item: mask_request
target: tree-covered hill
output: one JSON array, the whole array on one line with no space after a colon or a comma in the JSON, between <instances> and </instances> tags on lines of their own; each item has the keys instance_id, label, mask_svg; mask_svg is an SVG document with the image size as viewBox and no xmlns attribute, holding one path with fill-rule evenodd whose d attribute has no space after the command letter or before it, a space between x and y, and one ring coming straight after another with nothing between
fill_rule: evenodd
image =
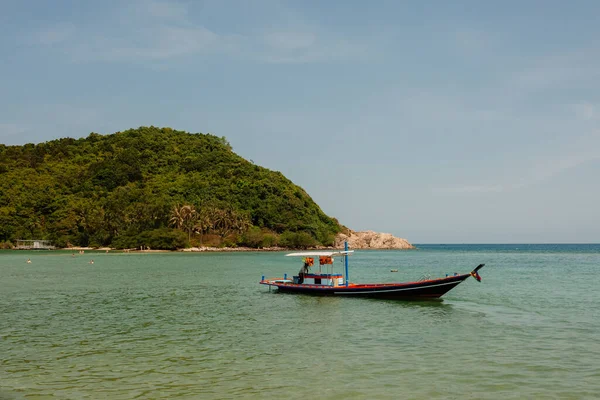
<instances>
[{"instance_id":1,"label":"tree-covered hill","mask_svg":"<svg viewBox=\"0 0 600 400\"><path fill-rule=\"evenodd\" d=\"M318 244L330 245L341 228L338 221L325 215L305 191L279 173L257 166L234 153L226 139L207 134L192 134L167 128L142 127L108 135L92 134L82 139L64 138L34 145L14 146L0 145L0 242L13 242L17 239L51 239L56 246L111 246L119 248L146 246L153 248L176 248L212 240L212 244L260 247L278 244L291 247L305 247Z\"/></svg>"}]
</instances>

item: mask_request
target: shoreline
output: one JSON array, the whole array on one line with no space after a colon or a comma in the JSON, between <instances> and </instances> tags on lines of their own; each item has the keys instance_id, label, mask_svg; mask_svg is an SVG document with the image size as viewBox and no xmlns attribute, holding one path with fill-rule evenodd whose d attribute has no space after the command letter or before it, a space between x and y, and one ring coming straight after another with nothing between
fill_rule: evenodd
<instances>
[{"instance_id":1,"label":"shoreline","mask_svg":"<svg viewBox=\"0 0 600 400\"><path fill-rule=\"evenodd\" d=\"M175 253L179 252L184 253L191 253L246 252L259 252L310 251L335 251L341 249L337 247L327 247L295 248L274 247L264 248L236 247L195 247L172 250L160 249L119 249L103 247L102 248L84 247L70 247L68 248L40 249L3 249L10 251L31 251L35 252L42 251L56 251L67 252L71 251L77 253L81 252L108 253ZM407 250L418 249L415 247L410 249L402 248L356 248L348 247L354 250Z\"/></svg>"},{"instance_id":2,"label":"shoreline","mask_svg":"<svg viewBox=\"0 0 600 400\"><path fill-rule=\"evenodd\" d=\"M326 247L303 249L295 249L280 247L261 248L239 247L208 247L195 247L172 250L164 249L142 249L136 248L124 249L120 249L104 247L99 248L89 247L75 247L44 249L30 249L22 248L4 249L2 250L15 251L31 251L35 252L42 251L50 251L73 252L76 254L82 252L88 252L125 253L170 253L185 252L189 253L204 252L266 252L289 251L299 251L303 250L314 251L324 250L322 251L333 250L335 249L332 247Z\"/></svg>"},{"instance_id":3,"label":"shoreline","mask_svg":"<svg viewBox=\"0 0 600 400\"><path fill-rule=\"evenodd\" d=\"M155 253L164 252L266 252L289 251L328 251L339 250L344 247L344 242L347 242L350 249L359 250L407 250L417 248L405 239L396 237L389 233L381 233L373 231L354 231L350 230L345 234L340 232L335 239L333 246L318 246L306 248L289 248L276 246L259 248L243 247L215 247L207 246L183 248L172 250L161 249L157 250L146 248L143 246L139 248L117 249L109 247L89 247L77 246L62 248L12 248L12 250L52 250L81 252L85 251L102 252L126 252L124 253L137 252Z\"/></svg>"}]
</instances>

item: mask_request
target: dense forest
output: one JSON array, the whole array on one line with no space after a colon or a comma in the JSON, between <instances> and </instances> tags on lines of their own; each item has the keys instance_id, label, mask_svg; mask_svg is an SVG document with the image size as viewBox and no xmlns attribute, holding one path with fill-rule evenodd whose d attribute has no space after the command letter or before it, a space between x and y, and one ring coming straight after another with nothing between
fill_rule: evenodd
<instances>
[{"instance_id":1,"label":"dense forest","mask_svg":"<svg viewBox=\"0 0 600 400\"><path fill-rule=\"evenodd\" d=\"M57 247L80 246L126 248L147 247L157 249L172 249L198 245L268 247L275 245L298 248L332 244L335 236L343 228L336 220L325 215L305 191L279 173L256 165L235 154L225 138L207 134L193 134L167 128L142 127L108 135L93 133L82 139L64 138L43 143L18 146L0 145L0 244L7 248L18 239L49 239Z\"/></svg>"}]
</instances>

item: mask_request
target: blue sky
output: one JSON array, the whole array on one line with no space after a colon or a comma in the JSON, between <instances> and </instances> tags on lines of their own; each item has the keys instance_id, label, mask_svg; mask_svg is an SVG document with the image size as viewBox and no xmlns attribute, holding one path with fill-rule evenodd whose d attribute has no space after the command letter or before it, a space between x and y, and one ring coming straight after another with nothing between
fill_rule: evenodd
<instances>
[{"instance_id":1,"label":"blue sky","mask_svg":"<svg viewBox=\"0 0 600 400\"><path fill-rule=\"evenodd\" d=\"M237 153L261 166L280 171L307 191L324 211L352 229L390 232L415 243L600 242L600 2L594 1L270 1L144 1L0 1L0 143L11 144L37 143L62 137L86 137L90 132L111 133L133 127L154 125L227 137Z\"/></svg>"}]
</instances>

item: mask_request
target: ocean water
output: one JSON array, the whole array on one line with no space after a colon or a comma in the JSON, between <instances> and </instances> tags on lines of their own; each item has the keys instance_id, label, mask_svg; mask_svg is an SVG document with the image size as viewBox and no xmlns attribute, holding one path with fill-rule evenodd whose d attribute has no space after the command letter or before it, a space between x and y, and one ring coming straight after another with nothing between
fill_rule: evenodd
<instances>
[{"instance_id":1,"label":"ocean water","mask_svg":"<svg viewBox=\"0 0 600 400\"><path fill-rule=\"evenodd\" d=\"M261 276L295 275L300 267L297 259L283 257L284 253L92 253L4 251L0 253L0 399L280 399L597 399L600 392L600 245L514 245L421 245L410 251L357 251L350 260L350 280L356 282L403 281L469 271L484 262L481 284L470 278L436 302L387 301L352 298L313 297L278 293L258 284Z\"/></svg>"}]
</instances>

